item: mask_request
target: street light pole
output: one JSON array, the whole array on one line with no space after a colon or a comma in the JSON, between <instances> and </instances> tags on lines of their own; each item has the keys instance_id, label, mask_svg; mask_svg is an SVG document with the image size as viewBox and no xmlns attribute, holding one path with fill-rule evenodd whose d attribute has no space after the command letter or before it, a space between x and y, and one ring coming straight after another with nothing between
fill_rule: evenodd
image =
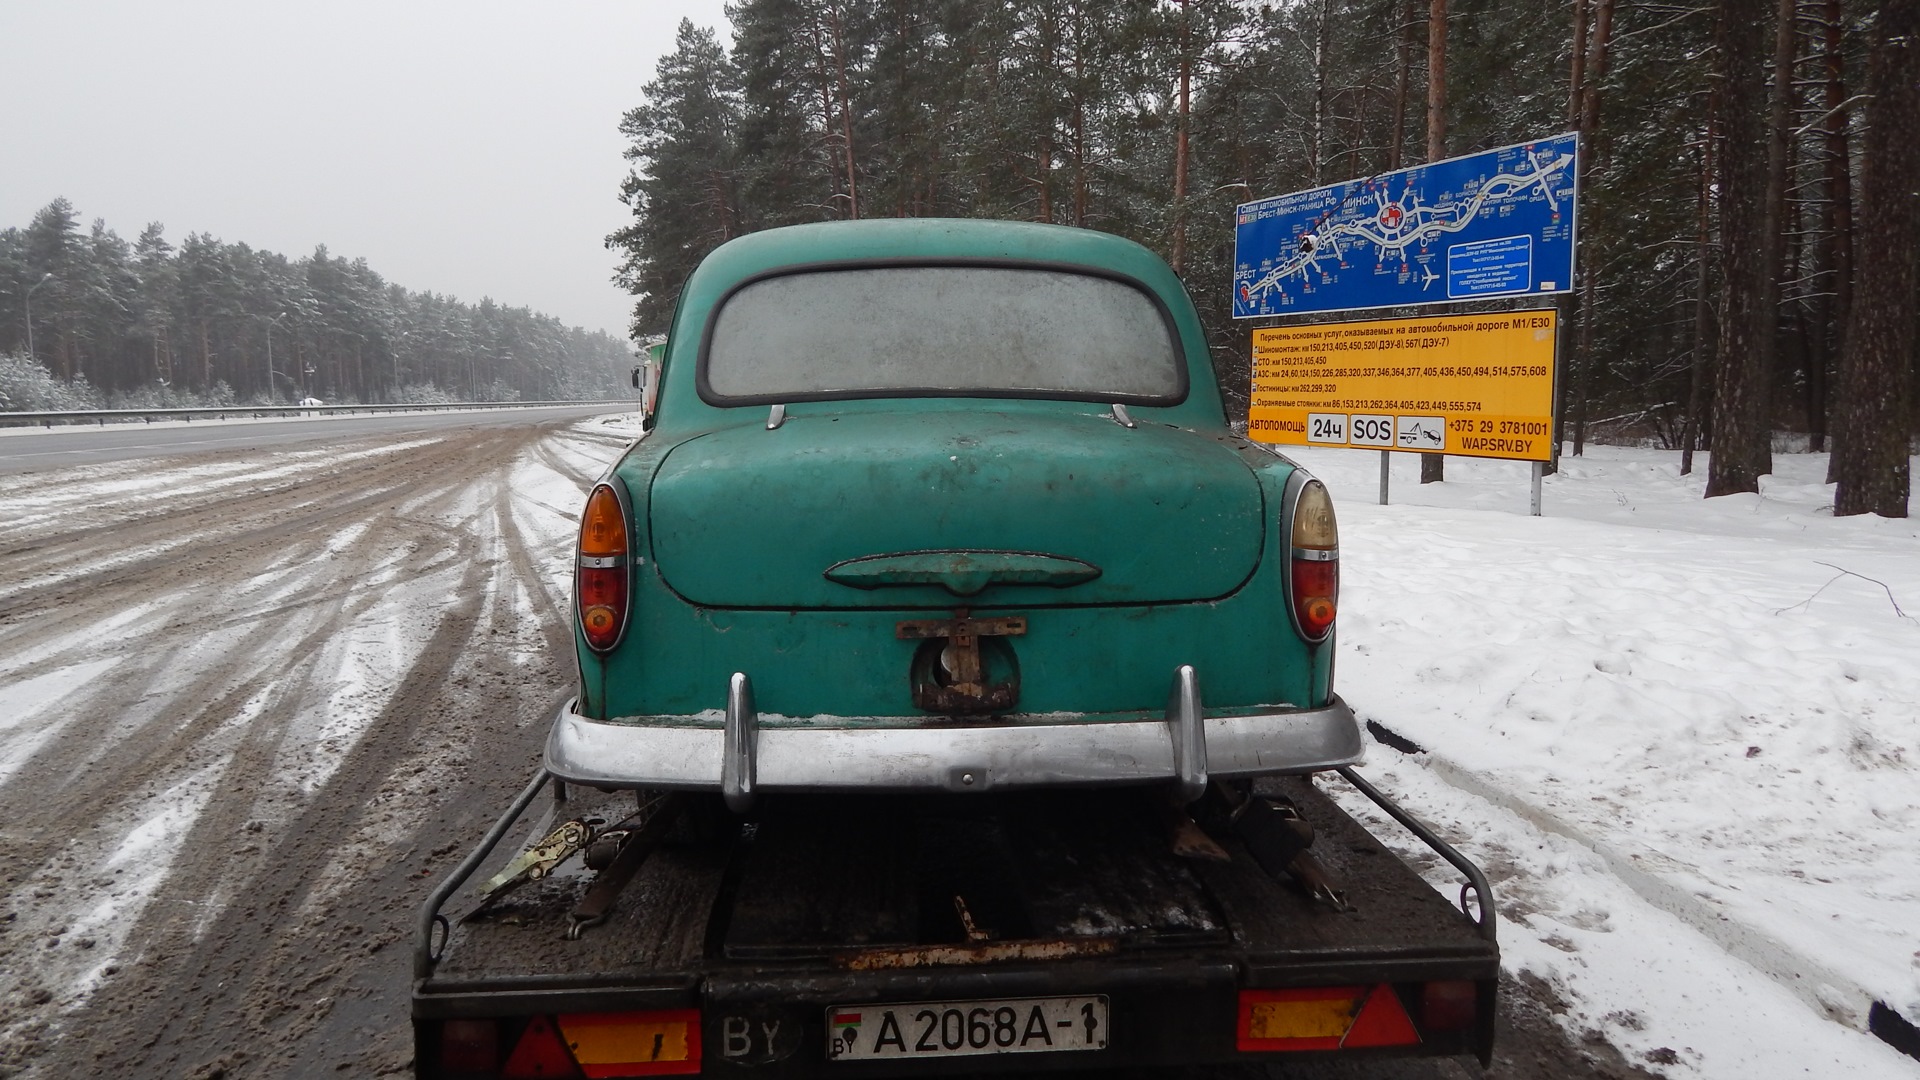
<instances>
[{"instance_id":1,"label":"street light pole","mask_svg":"<svg viewBox=\"0 0 1920 1080\"><path fill-rule=\"evenodd\" d=\"M31 310L31 297L33 292L53 279L53 274L47 271L40 280L29 288L25 295L26 335L29 359L37 359L34 346Z\"/></svg>"},{"instance_id":2,"label":"street light pole","mask_svg":"<svg viewBox=\"0 0 1920 1080\"><path fill-rule=\"evenodd\" d=\"M268 396L271 401L272 393L271 375L274 371L272 360L272 331L279 321L289 316L290 312L284 311L270 320L266 333L267 341L267 367L270 373L268 384Z\"/></svg>"}]
</instances>

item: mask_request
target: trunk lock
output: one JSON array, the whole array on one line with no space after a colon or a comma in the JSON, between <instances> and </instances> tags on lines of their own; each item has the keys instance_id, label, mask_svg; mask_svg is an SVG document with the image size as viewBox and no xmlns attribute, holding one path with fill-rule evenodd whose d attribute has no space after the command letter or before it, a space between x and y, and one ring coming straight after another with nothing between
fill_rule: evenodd
<instances>
[{"instance_id":1,"label":"trunk lock","mask_svg":"<svg viewBox=\"0 0 1920 1080\"><path fill-rule=\"evenodd\" d=\"M972 619L967 608L960 608L951 619L904 620L896 624L897 639L922 641L913 658L909 675L914 707L937 713L984 713L1010 710L1019 699L1019 674L1017 658L1006 637L1025 635L1028 621L1023 615Z\"/></svg>"}]
</instances>

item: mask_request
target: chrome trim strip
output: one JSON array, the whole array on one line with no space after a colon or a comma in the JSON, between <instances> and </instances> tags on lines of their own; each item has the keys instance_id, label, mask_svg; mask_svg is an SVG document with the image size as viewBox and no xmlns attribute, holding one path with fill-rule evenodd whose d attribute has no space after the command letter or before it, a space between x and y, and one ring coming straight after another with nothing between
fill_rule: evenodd
<instances>
[{"instance_id":1,"label":"chrome trim strip","mask_svg":"<svg viewBox=\"0 0 1920 1080\"><path fill-rule=\"evenodd\" d=\"M1204 796L1208 783L1208 759L1205 724L1196 671L1191 665L1182 665L1176 670L1167 705L1166 720L1171 739L1174 777L1179 800L1184 804L1193 802Z\"/></svg>"},{"instance_id":2,"label":"chrome trim strip","mask_svg":"<svg viewBox=\"0 0 1920 1080\"><path fill-rule=\"evenodd\" d=\"M720 786L727 807L736 814L744 814L751 809L754 799L758 717L754 707L751 682L746 674L737 672L730 677L725 721Z\"/></svg>"},{"instance_id":3,"label":"chrome trim strip","mask_svg":"<svg viewBox=\"0 0 1920 1080\"><path fill-rule=\"evenodd\" d=\"M1021 787L1166 783L1179 779L1169 725L1159 717L1133 721L945 727L757 727L751 750L751 792L913 790L976 791ZM545 766L564 781L613 788L654 787L722 792L727 756L726 731L718 727L677 727L600 722L580 716L570 701L559 713L546 743ZM1210 778L1314 772L1362 762L1365 747L1352 710L1337 697L1323 709L1282 709L1246 716L1200 717L1205 769Z\"/></svg>"},{"instance_id":4,"label":"chrome trim strip","mask_svg":"<svg viewBox=\"0 0 1920 1080\"><path fill-rule=\"evenodd\" d=\"M607 568L618 568L624 565L624 556L586 556L582 555L577 558L577 565L582 568L602 569Z\"/></svg>"},{"instance_id":5,"label":"chrome trim strip","mask_svg":"<svg viewBox=\"0 0 1920 1080\"><path fill-rule=\"evenodd\" d=\"M1338 561L1338 555L1337 550L1306 549L1294 547L1290 549L1292 558L1299 561L1318 562L1329 562Z\"/></svg>"}]
</instances>

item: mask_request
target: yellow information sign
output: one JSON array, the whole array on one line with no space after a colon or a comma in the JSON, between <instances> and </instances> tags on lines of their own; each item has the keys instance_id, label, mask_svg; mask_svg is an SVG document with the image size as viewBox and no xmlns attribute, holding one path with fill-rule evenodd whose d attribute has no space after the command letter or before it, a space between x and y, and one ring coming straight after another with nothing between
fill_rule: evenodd
<instances>
[{"instance_id":1,"label":"yellow information sign","mask_svg":"<svg viewBox=\"0 0 1920 1080\"><path fill-rule=\"evenodd\" d=\"M1337 446L1542 461L1550 459L1557 312L1537 310L1255 329L1253 333L1253 381L1248 436L1257 441L1279 444Z\"/></svg>"}]
</instances>

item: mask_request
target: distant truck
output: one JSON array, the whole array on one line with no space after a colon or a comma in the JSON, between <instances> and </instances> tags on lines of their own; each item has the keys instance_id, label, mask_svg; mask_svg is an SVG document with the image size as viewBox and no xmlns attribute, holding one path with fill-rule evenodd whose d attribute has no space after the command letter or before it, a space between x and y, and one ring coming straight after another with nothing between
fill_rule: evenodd
<instances>
[{"instance_id":1,"label":"distant truck","mask_svg":"<svg viewBox=\"0 0 1920 1080\"><path fill-rule=\"evenodd\" d=\"M1356 774L1363 744L1353 713L1332 689L1339 535L1327 490L1291 461L1231 433L1192 301L1166 265L1139 245L1091 231L1006 222L907 220L808 225L753 234L720 247L688 278L666 343L648 357L649 431L591 489L582 518L574 590L580 689L553 721L542 770L424 908L415 955L416 1068L420 1077L853 1076L1245 1062L1299 1055L1491 1055L1498 962L1491 895L1480 871ZM1318 791L1310 776L1336 771L1466 876L1458 910ZM485 868L482 897L451 902Z\"/></svg>"}]
</instances>

